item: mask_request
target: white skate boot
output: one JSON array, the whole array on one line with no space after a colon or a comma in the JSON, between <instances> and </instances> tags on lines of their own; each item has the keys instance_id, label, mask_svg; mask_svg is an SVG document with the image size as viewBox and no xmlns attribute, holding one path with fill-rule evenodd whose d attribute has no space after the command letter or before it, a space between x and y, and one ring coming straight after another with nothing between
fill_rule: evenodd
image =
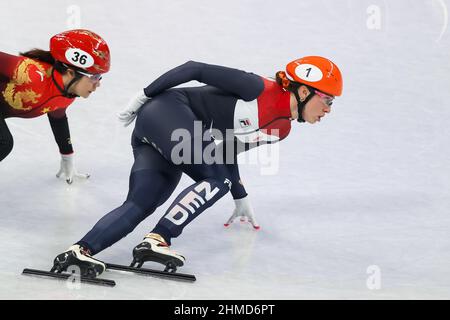
<instances>
[{"instance_id":1,"label":"white skate boot","mask_svg":"<svg viewBox=\"0 0 450 320\"><path fill-rule=\"evenodd\" d=\"M67 251L60 254L55 257L53 267L51 271L60 273L67 270L69 266L79 266L82 276L95 277L103 273L107 266L102 262L91 257L90 253L85 249L79 245L72 245Z\"/></svg>"},{"instance_id":2,"label":"white skate boot","mask_svg":"<svg viewBox=\"0 0 450 320\"><path fill-rule=\"evenodd\" d=\"M147 261L151 261L155 262L160 263L166 266L165 271L175 272L177 267L183 266L186 258L171 250L169 246L163 238L159 234L151 233L146 235L143 241L133 249L133 261L131 267L137 264L137 268L142 267L143 263Z\"/></svg>"}]
</instances>

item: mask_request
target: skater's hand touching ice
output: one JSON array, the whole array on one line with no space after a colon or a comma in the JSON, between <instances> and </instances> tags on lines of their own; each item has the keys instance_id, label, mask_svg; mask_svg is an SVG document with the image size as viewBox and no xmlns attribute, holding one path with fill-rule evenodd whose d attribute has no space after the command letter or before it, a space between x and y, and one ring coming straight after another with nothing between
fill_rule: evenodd
<instances>
[{"instance_id":1,"label":"skater's hand touching ice","mask_svg":"<svg viewBox=\"0 0 450 320\"><path fill-rule=\"evenodd\" d=\"M73 154L64 155L62 154L61 156L60 169L56 176L58 178L62 177L63 175L65 179L68 184L72 184L74 178L88 179L91 176L88 174L84 174L78 173L75 167L74 166L74 158Z\"/></svg>"},{"instance_id":2,"label":"skater's hand touching ice","mask_svg":"<svg viewBox=\"0 0 450 320\"><path fill-rule=\"evenodd\" d=\"M140 90L136 95L131 98L127 105L125 109L121 111L118 115L119 120L123 123L124 127L126 127L132 123L136 117L137 116L137 112L142 106L144 104L150 99L145 94L143 90Z\"/></svg>"},{"instance_id":3,"label":"skater's hand touching ice","mask_svg":"<svg viewBox=\"0 0 450 320\"><path fill-rule=\"evenodd\" d=\"M247 221L252 224L253 228L257 229L261 228L260 227L256 220L254 216L254 212L249 200L248 196L245 197L241 199L239 199L234 200L235 202L235 208L232 215L224 225L227 227L237 218L239 217L241 222L243 222Z\"/></svg>"}]
</instances>

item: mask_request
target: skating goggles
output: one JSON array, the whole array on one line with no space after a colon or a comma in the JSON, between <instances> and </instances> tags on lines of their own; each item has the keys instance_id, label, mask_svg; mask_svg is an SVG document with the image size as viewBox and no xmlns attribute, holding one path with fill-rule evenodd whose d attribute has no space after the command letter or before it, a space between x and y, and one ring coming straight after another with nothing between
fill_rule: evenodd
<instances>
[{"instance_id":1,"label":"skating goggles","mask_svg":"<svg viewBox=\"0 0 450 320\"><path fill-rule=\"evenodd\" d=\"M331 107L331 106L333 103L334 97L326 94L320 91L314 89L314 93L320 97L324 102L327 106Z\"/></svg>"},{"instance_id":2,"label":"skating goggles","mask_svg":"<svg viewBox=\"0 0 450 320\"><path fill-rule=\"evenodd\" d=\"M84 76L85 76L91 80L91 81L95 82L99 82L102 78L102 74L91 74L79 71L78 69L76 72L81 75Z\"/></svg>"}]
</instances>

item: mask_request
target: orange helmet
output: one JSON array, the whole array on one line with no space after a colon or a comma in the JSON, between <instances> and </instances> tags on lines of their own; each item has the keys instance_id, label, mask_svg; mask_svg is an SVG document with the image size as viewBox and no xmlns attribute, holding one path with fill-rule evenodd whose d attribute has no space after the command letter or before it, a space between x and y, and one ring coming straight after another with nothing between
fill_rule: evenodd
<instances>
[{"instance_id":1,"label":"orange helmet","mask_svg":"<svg viewBox=\"0 0 450 320\"><path fill-rule=\"evenodd\" d=\"M339 96L342 94L343 82L341 73L338 67L331 60L318 56L308 56L293 61L287 64L286 70L290 77L295 81L309 86L320 91L333 96Z\"/></svg>"}]
</instances>

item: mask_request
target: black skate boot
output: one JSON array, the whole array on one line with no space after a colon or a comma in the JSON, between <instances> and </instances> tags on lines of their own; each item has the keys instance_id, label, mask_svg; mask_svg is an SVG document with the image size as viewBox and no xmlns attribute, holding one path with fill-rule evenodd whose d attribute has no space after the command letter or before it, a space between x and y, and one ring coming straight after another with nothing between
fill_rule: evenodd
<instances>
[{"instance_id":1,"label":"black skate boot","mask_svg":"<svg viewBox=\"0 0 450 320\"><path fill-rule=\"evenodd\" d=\"M104 263L91 257L89 251L85 249L79 245L73 245L65 252L58 255L54 260L54 265L50 272L56 272L60 273L67 270L69 266L76 266L80 268L81 276L92 277L96 277L102 273L103 273L106 268Z\"/></svg>"},{"instance_id":2,"label":"black skate boot","mask_svg":"<svg viewBox=\"0 0 450 320\"><path fill-rule=\"evenodd\" d=\"M149 261L160 263L166 266L165 271L171 272L175 272L177 268L184 265L185 259L184 257L171 250L169 246L165 241L160 235L154 233L150 233L145 237L143 241L133 249L133 261L131 265L132 267L137 265L137 268L141 268L144 262Z\"/></svg>"}]
</instances>

